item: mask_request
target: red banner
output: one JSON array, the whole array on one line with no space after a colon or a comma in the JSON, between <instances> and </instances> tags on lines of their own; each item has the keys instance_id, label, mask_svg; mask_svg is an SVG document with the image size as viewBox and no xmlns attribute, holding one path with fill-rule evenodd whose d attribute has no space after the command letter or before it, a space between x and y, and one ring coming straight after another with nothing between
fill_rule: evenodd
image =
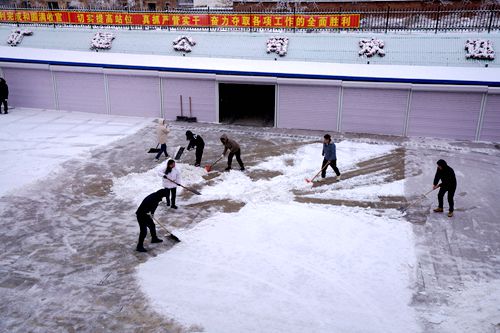
<instances>
[{"instance_id":1,"label":"red banner","mask_svg":"<svg viewBox=\"0 0 500 333\"><path fill-rule=\"evenodd\" d=\"M174 27L207 27L260 28L337 29L360 28L360 14L332 14L318 15L314 14L308 15L296 14L212 14L204 13L200 14L186 13L157 13L100 12L66 11L43 11L21 10L0 10L0 22L13 23L73 24L78 25L119 25Z\"/></svg>"}]
</instances>

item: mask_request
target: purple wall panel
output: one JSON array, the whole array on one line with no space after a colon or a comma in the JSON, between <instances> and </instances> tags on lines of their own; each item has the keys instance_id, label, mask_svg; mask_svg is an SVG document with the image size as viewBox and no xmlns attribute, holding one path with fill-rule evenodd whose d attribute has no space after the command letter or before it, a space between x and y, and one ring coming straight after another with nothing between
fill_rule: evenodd
<instances>
[{"instance_id":1,"label":"purple wall panel","mask_svg":"<svg viewBox=\"0 0 500 333\"><path fill-rule=\"evenodd\" d=\"M108 88L111 114L131 116L154 117L161 117L161 101L159 85L159 77L148 77L121 75L107 75L108 81Z\"/></svg>"},{"instance_id":2,"label":"purple wall panel","mask_svg":"<svg viewBox=\"0 0 500 333\"><path fill-rule=\"evenodd\" d=\"M482 93L462 92L444 92L414 91L412 94L408 132L408 136L422 136L448 138L459 139L474 140L475 136L480 109L482 96Z\"/></svg>"},{"instance_id":3,"label":"purple wall panel","mask_svg":"<svg viewBox=\"0 0 500 333\"><path fill-rule=\"evenodd\" d=\"M319 86L291 85L281 84L279 88L278 119L277 127L282 128L312 129L319 130L331 130L336 131L337 126L338 104L339 92L340 88L335 86Z\"/></svg>"},{"instance_id":4,"label":"purple wall panel","mask_svg":"<svg viewBox=\"0 0 500 333\"><path fill-rule=\"evenodd\" d=\"M55 103L52 76L48 70L46 70L11 68L3 68L3 72L9 88L9 105L17 107L24 107L44 109L56 109Z\"/></svg>"},{"instance_id":5,"label":"purple wall panel","mask_svg":"<svg viewBox=\"0 0 500 333\"><path fill-rule=\"evenodd\" d=\"M342 112L341 131L346 132L371 133L378 134L403 135L405 113L407 106L408 90L361 88L344 88L343 97L343 107Z\"/></svg>"},{"instance_id":6,"label":"purple wall panel","mask_svg":"<svg viewBox=\"0 0 500 333\"><path fill-rule=\"evenodd\" d=\"M483 124L479 140L486 141L500 142L500 95L494 94L488 95L485 107L485 111L483 120Z\"/></svg>"},{"instance_id":7,"label":"purple wall panel","mask_svg":"<svg viewBox=\"0 0 500 333\"><path fill-rule=\"evenodd\" d=\"M184 116L189 116L189 98L191 95L192 103L192 116L197 117L198 121L207 122L219 122L216 118L215 94L216 84L215 80L193 79L162 78L163 82L164 107L165 119L173 120L181 113L180 104L180 95L182 95Z\"/></svg>"},{"instance_id":8,"label":"purple wall panel","mask_svg":"<svg viewBox=\"0 0 500 333\"><path fill-rule=\"evenodd\" d=\"M54 72L56 78L59 102L59 107L61 110L97 113L107 113L104 80L104 75L99 73L84 73L62 72Z\"/></svg>"}]
</instances>

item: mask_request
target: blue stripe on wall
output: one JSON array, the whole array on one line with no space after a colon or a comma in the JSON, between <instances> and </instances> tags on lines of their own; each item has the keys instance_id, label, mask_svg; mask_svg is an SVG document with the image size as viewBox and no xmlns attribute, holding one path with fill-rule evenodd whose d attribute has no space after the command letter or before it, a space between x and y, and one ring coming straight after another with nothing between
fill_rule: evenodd
<instances>
[{"instance_id":1,"label":"blue stripe on wall","mask_svg":"<svg viewBox=\"0 0 500 333\"><path fill-rule=\"evenodd\" d=\"M119 65L72 62L44 60L17 59L11 58L0 58L0 61L5 62L38 64L68 66L93 67L116 69L141 70L151 70L182 73L215 74L224 75L260 76L267 77L288 78L309 79L317 79L351 81L403 83L426 84L463 85L480 85L494 87L500 87L500 82L469 81L459 80L445 80L423 79L384 78L374 77L359 77L345 76L325 75L303 74L283 73L261 72L240 71L212 70L189 68L179 68L165 67L143 66Z\"/></svg>"}]
</instances>

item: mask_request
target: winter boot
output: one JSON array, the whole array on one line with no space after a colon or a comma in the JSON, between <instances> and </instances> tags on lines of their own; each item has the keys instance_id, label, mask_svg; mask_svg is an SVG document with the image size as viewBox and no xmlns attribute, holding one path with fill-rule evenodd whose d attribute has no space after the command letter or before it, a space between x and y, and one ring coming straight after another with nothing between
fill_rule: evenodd
<instances>
[{"instance_id":1,"label":"winter boot","mask_svg":"<svg viewBox=\"0 0 500 333\"><path fill-rule=\"evenodd\" d=\"M230 171L231 169L231 167L227 166L229 167L225 168L225 171Z\"/></svg>"},{"instance_id":2,"label":"winter boot","mask_svg":"<svg viewBox=\"0 0 500 333\"><path fill-rule=\"evenodd\" d=\"M444 211L443 208L438 208L440 207L436 208L433 210L433 211L437 213L442 213Z\"/></svg>"},{"instance_id":3,"label":"winter boot","mask_svg":"<svg viewBox=\"0 0 500 333\"><path fill-rule=\"evenodd\" d=\"M451 217L449 218L453 217L453 213L451 210L448 214L448 217Z\"/></svg>"},{"instance_id":4,"label":"winter boot","mask_svg":"<svg viewBox=\"0 0 500 333\"><path fill-rule=\"evenodd\" d=\"M136 251L141 252L147 252L147 251L143 246L139 246L139 244L136 249Z\"/></svg>"},{"instance_id":5,"label":"winter boot","mask_svg":"<svg viewBox=\"0 0 500 333\"><path fill-rule=\"evenodd\" d=\"M337 175L339 176L336 176L336 180L339 181L340 181L341 177L341 175Z\"/></svg>"},{"instance_id":6,"label":"winter boot","mask_svg":"<svg viewBox=\"0 0 500 333\"><path fill-rule=\"evenodd\" d=\"M153 238L152 237L151 243L159 243L163 242L163 240L157 237Z\"/></svg>"},{"instance_id":7,"label":"winter boot","mask_svg":"<svg viewBox=\"0 0 500 333\"><path fill-rule=\"evenodd\" d=\"M240 171L245 171L245 167L243 165L240 169Z\"/></svg>"},{"instance_id":8,"label":"winter boot","mask_svg":"<svg viewBox=\"0 0 500 333\"><path fill-rule=\"evenodd\" d=\"M178 207L174 204L172 204L171 208L174 209L178 209Z\"/></svg>"}]
</instances>

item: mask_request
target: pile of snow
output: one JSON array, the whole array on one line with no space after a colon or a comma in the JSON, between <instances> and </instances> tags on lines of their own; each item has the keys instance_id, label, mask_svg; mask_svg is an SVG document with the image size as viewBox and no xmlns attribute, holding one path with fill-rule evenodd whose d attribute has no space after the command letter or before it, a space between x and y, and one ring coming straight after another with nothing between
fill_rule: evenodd
<instances>
[{"instance_id":1,"label":"pile of snow","mask_svg":"<svg viewBox=\"0 0 500 333\"><path fill-rule=\"evenodd\" d=\"M371 57L377 54L382 57L385 56L385 52L383 49L385 45L383 41L384 40L377 39L372 37L371 39L361 39L358 44L361 49L361 50L358 52L359 56L364 56Z\"/></svg>"},{"instance_id":2,"label":"pile of snow","mask_svg":"<svg viewBox=\"0 0 500 333\"><path fill-rule=\"evenodd\" d=\"M14 30L9 36L7 40L7 44L12 45L10 46L15 46L19 45L22 41L24 36L29 36L33 35L33 32L30 30Z\"/></svg>"},{"instance_id":3,"label":"pile of snow","mask_svg":"<svg viewBox=\"0 0 500 333\"><path fill-rule=\"evenodd\" d=\"M196 45L196 43L192 37L183 35L176 38L173 42L173 47L175 51L190 52L192 51L192 47Z\"/></svg>"},{"instance_id":4,"label":"pile of snow","mask_svg":"<svg viewBox=\"0 0 500 333\"><path fill-rule=\"evenodd\" d=\"M313 194L306 195L305 197L323 199L339 199L346 200L367 201L371 202L385 196L405 196L405 180L396 181L389 183L382 183L386 175L375 176L370 179L362 179L365 177L358 177L357 182L352 180L342 181L342 187L353 187L351 188L338 189L337 184L326 189L322 189ZM362 185L359 184L360 181L366 181L366 184Z\"/></svg>"},{"instance_id":5,"label":"pile of snow","mask_svg":"<svg viewBox=\"0 0 500 333\"><path fill-rule=\"evenodd\" d=\"M268 39L266 43L267 47L267 53L275 52L276 53L280 56L285 56L287 53L288 44L289 40L287 37L272 37Z\"/></svg>"},{"instance_id":6,"label":"pile of snow","mask_svg":"<svg viewBox=\"0 0 500 333\"><path fill-rule=\"evenodd\" d=\"M322 143L304 145L292 153L269 158L248 170L278 170L283 174L269 179L252 180L245 172L234 171L220 175L201 188L202 195L179 201L179 213L188 204L226 200L244 202L245 206L238 213L218 213L201 222L194 228L174 231L183 241L169 251L149 260L138 268L138 276L141 286L157 311L188 327L200 328L209 332L340 332L365 331L368 326L372 332L415 332L419 331L414 309L409 305L412 296L411 283L416 260L413 248L413 235L411 225L403 221L400 214L391 210L382 213L367 209L300 203L294 201L294 189L312 190L303 178L315 175L322 162ZM158 166L146 173L129 175L113 180L113 191L117 197L139 203L146 195L161 187L161 178L156 175L162 166ZM358 162L389 153L395 146L343 141L337 144L338 165L342 173L350 169ZM184 183L203 183L203 169L180 164ZM371 190L366 193L361 191L357 195L361 197L372 194ZM327 177L334 176L329 169Z\"/></svg>"},{"instance_id":7,"label":"pile of snow","mask_svg":"<svg viewBox=\"0 0 500 333\"><path fill-rule=\"evenodd\" d=\"M495 53L493 47L493 43L489 40L481 39L471 40L473 39L468 39L465 44L466 55L464 56L468 59L492 60L496 59L495 58Z\"/></svg>"},{"instance_id":8,"label":"pile of snow","mask_svg":"<svg viewBox=\"0 0 500 333\"><path fill-rule=\"evenodd\" d=\"M166 160L147 172L143 173L130 173L123 177L114 180L112 190L116 197L128 201L132 201L137 207L146 196L162 188L162 175L166 168L167 160ZM190 165L176 162L176 167L180 172L182 185L188 186L194 184L203 182L203 176L207 173L204 169ZM178 195L183 193L183 188L178 186L177 191Z\"/></svg>"},{"instance_id":9,"label":"pile of snow","mask_svg":"<svg viewBox=\"0 0 500 333\"><path fill-rule=\"evenodd\" d=\"M115 38L115 37L113 33L105 32L97 32L92 39L90 48L95 50L102 49L111 49L112 43Z\"/></svg>"},{"instance_id":10,"label":"pile of snow","mask_svg":"<svg viewBox=\"0 0 500 333\"><path fill-rule=\"evenodd\" d=\"M413 294L409 286L416 260L413 248L413 238L411 226L401 220L375 216L368 211L343 207L271 202L257 205L247 205L237 213L217 214L180 236L183 241L167 252L149 260L139 267L138 275L141 286L157 311L187 326L201 327L208 332L289 332L419 332L414 309L408 305Z\"/></svg>"}]
</instances>

